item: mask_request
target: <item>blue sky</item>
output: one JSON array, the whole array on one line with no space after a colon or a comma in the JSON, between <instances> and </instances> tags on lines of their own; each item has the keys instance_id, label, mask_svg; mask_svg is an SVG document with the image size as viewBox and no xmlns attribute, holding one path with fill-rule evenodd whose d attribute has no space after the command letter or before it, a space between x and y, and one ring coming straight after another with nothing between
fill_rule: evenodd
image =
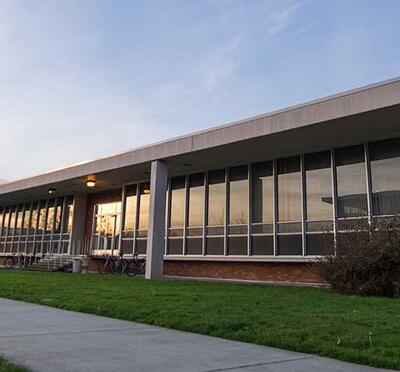
<instances>
[{"instance_id":1,"label":"blue sky","mask_svg":"<svg viewBox=\"0 0 400 372\"><path fill-rule=\"evenodd\" d=\"M107 155L145 144L274 110L400 75L400 37L400 0L150 0L24 0L0 0L0 149L0 179L12 180L73 163Z\"/></svg>"}]
</instances>

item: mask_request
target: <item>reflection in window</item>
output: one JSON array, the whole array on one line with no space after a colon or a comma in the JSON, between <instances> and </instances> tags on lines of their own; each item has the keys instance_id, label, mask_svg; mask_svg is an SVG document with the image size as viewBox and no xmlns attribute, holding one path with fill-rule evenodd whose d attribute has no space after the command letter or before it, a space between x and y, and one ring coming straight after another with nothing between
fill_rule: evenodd
<instances>
[{"instance_id":1,"label":"reflection in window","mask_svg":"<svg viewBox=\"0 0 400 372\"><path fill-rule=\"evenodd\" d=\"M176 177L171 180L171 204L170 227L173 228L180 228L180 229L184 227L184 222L185 200L185 177Z\"/></svg>"},{"instance_id":2,"label":"reflection in window","mask_svg":"<svg viewBox=\"0 0 400 372\"><path fill-rule=\"evenodd\" d=\"M43 204L42 202L40 207L39 214L39 219L38 230L39 232L43 232L45 228L46 224L46 210L44 202Z\"/></svg>"},{"instance_id":3,"label":"reflection in window","mask_svg":"<svg viewBox=\"0 0 400 372\"><path fill-rule=\"evenodd\" d=\"M278 222L296 221L300 221L302 216L301 209L301 184L300 161L300 157L291 157L293 158L282 159L277 161L278 185Z\"/></svg>"},{"instance_id":4,"label":"reflection in window","mask_svg":"<svg viewBox=\"0 0 400 372\"><path fill-rule=\"evenodd\" d=\"M149 213L150 188L150 185L147 183L140 185L140 200L139 221L139 230L143 230L147 231L148 227Z\"/></svg>"},{"instance_id":5,"label":"reflection in window","mask_svg":"<svg viewBox=\"0 0 400 372\"><path fill-rule=\"evenodd\" d=\"M38 218L37 205L36 202L33 206L32 210L32 214L30 224L30 228L29 232L30 234L34 234L34 233L37 228Z\"/></svg>"},{"instance_id":6,"label":"reflection in window","mask_svg":"<svg viewBox=\"0 0 400 372\"><path fill-rule=\"evenodd\" d=\"M16 208L12 208L10 219L9 230L8 235L10 236L14 234L15 225L16 221Z\"/></svg>"},{"instance_id":7,"label":"reflection in window","mask_svg":"<svg viewBox=\"0 0 400 372\"><path fill-rule=\"evenodd\" d=\"M30 223L30 216L31 212L30 210L30 206L26 205L26 209L24 214L23 221L24 234L25 234L29 231L28 230Z\"/></svg>"},{"instance_id":8,"label":"reflection in window","mask_svg":"<svg viewBox=\"0 0 400 372\"><path fill-rule=\"evenodd\" d=\"M188 227L203 227L204 205L205 196L204 181L204 174L195 174L189 176L189 196Z\"/></svg>"},{"instance_id":9,"label":"reflection in window","mask_svg":"<svg viewBox=\"0 0 400 372\"><path fill-rule=\"evenodd\" d=\"M57 202L57 204L55 212L55 221L54 232L56 233L60 233L61 229L61 215L62 211L63 201L62 199L58 199Z\"/></svg>"},{"instance_id":10,"label":"reflection in window","mask_svg":"<svg viewBox=\"0 0 400 372\"><path fill-rule=\"evenodd\" d=\"M371 170L373 213L379 215L400 214L400 139L392 139L392 140L376 142L369 145Z\"/></svg>"},{"instance_id":11,"label":"reflection in window","mask_svg":"<svg viewBox=\"0 0 400 372\"><path fill-rule=\"evenodd\" d=\"M3 224L3 228L2 235L6 235L8 232L10 216L10 209L7 209L7 211L4 216Z\"/></svg>"},{"instance_id":12,"label":"reflection in window","mask_svg":"<svg viewBox=\"0 0 400 372\"><path fill-rule=\"evenodd\" d=\"M229 224L234 225L247 224L248 220L248 166L240 166L229 169Z\"/></svg>"},{"instance_id":13,"label":"reflection in window","mask_svg":"<svg viewBox=\"0 0 400 372\"><path fill-rule=\"evenodd\" d=\"M367 215L367 199L366 176L364 156L364 149L362 145L338 149L335 152L336 169L337 177L337 209L338 217L354 217Z\"/></svg>"},{"instance_id":14,"label":"reflection in window","mask_svg":"<svg viewBox=\"0 0 400 372\"><path fill-rule=\"evenodd\" d=\"M305 163L306 193L306 209L307 220L315 220L313 221L332 219L333 215L332 190L331 161L330 156L330 152L324 152L320 153L305 155L304 159Z\"/></svg>"},{"instance_id":15,"label":"reflection in window","mask_svg":"<svg viewBox=\"0 0 400 372\"><path fill-rule=\"evenodd\" d=\"M253 184L252 195L252 218L254 223L273 224L273 162L265 162L263 163L254 164L252 168L252 180Z\"/></svg>"},{"instance_id":16,"label":"reflection in window","mask_svg":"<svg viewBox=\"0 0 400 372\"><path fill-rule=\"evenodd\" d=\"M208 177L208 226L223 226L225 223L225 199L226 195L225 178L225 170L218 170L209 172Z\"/></svg>"},{"instance_id":17,"label":"reflection in window","mask_svg":"<svg viewBox=\"0 0 400 372\"><path fill-rule=\"evenodd\" d=\"M124 230L134 230L135 226L136 214L136 192L137 186L135 185L131 185L126 188L126 198L124 225Z\"/></svg>"},{"instance_id":18,"label":"reflection in window","mask_svg":"<svg viewBox=\"0 0 400 372\"><path fill-rule=\"evenodd\" d=\"M73 200L74 199L70 198L67 200L67 204L66 208L64 225L63 232L70 233L72 232L73 212Z\"/></svg>"},{"instance_id":19,"label":"reflection in window","mask_svg":"<svg viewBox=\"0 0 400 372\"><path fill-rule=\"evenodd\" d=\"M54 216L55 210L54 205L48 207L47 222L46 229L46 233L49 234L52 232L53 224L54 220ZM52 204L55 202L51 202Z\"/></svg>"}]
</instances>

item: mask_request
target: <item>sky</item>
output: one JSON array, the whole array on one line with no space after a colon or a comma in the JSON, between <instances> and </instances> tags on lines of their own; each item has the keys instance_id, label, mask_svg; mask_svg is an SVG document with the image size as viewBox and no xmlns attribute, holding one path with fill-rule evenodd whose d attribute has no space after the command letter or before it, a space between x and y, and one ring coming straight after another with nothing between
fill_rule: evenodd
<instances>
[{"instance_id":1,"label":"sky","mask_svg":"<svg viewBox=\"0 0 400 372\"><path fill-rule=\"evenodd\" d=\"M91 0L0 0L0 179L10 181L79 162L109 155L147 144L308 101L368 84L400 76L400 37L400 0Z\"/></svg>"}]
</instances>

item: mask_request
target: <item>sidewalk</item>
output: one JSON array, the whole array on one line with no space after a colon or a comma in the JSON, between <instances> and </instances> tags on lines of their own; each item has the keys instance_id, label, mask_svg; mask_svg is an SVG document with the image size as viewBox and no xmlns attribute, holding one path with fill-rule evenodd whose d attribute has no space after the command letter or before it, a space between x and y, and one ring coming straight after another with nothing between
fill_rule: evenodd
<instances>
[{"instance_id":1,"label":"sidewalk","mask_svg":"<svg viewBox=\"0 0 400 372\"><path fill-rule=\"evenodd\" d=\"M247 372L272 371L308 371L379 371L377 369L309 355L189 333L97 316L61 310L48 307L4 299L0 299L0 354L10 360L24 365L32 371L50 372L57 371L116 371L165 372L174 371L190 372L238 371Z\"/></svg>"}]
</instances>

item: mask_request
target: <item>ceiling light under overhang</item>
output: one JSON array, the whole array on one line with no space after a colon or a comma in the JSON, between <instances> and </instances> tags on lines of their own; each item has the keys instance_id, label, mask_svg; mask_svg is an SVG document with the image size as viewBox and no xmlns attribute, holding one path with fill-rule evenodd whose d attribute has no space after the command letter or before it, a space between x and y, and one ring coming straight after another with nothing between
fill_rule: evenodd
<instances>
[{"instance_id":1,"label":"ceiling light under overhang","mask_svg":"<svg viewBox=\"0 0 400 372\"><path fill-rule=\"evenodd\" d=\"M86 186L89 188L94 188L96 185L96 179L94 175L90 175L89 177L88 175L86 182Z\"/></svg>"}]
</instances>

